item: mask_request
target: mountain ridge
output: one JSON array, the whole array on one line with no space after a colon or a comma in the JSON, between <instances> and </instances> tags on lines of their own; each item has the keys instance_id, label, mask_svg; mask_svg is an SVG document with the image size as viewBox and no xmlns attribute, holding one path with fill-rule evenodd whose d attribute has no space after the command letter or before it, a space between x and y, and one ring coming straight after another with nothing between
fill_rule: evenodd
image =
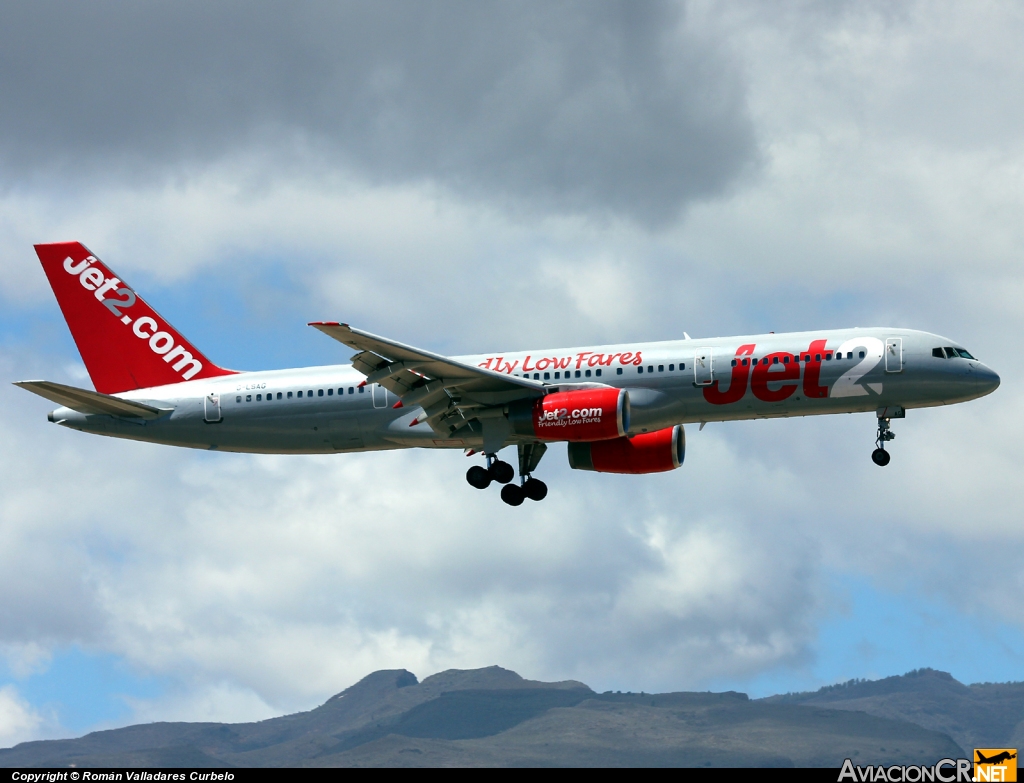
<instances>
[{"instance_id":1,"label":"mountain ridge","mask_svg":"<svg viewBox=\"0 0 1024 783\"><path fill-rule=\"evenodd\" d=\"M598 693L578 681L546 682L528 680L507 669L495 666L471 670L446 670L420 680L405 668L375 671L311 710L250 723L150 723L91 733L79 738L28 742L0 751L0 766L184 766L188 767L387 766L839 766L847 756L857 763L933 763L942 757L962 757L970 747L1001 747L1024 729L1024 683L964 685L947 673L924 669L881 680L853 680L811 692L782 694L752 701L745 693Z\"/></svg>"}]
</instances>

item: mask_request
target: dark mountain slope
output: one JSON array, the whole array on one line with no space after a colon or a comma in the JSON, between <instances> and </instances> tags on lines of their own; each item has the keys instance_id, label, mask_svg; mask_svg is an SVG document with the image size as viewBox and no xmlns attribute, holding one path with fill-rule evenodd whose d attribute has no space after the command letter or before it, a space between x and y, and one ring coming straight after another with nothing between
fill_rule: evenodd
<instances>
[{"instance_id":1,"label":"dark mountain slope","mask_svg":"<svg viewBox=\"0 0 1024 783\"><path fill-rule=\"evenodd\" d=\"M975 747L1018 747L1024 739L1024 683L963 685L947 673L929 669L919 669L906 674L875 681L853 680L842 684L823 688L815 692L799 693L768 697L764 702L822 706L833 709L856 710L877 716L913 722L923 727L949 735L962 747L969 750Z\"/></svg>"}]
</instances>

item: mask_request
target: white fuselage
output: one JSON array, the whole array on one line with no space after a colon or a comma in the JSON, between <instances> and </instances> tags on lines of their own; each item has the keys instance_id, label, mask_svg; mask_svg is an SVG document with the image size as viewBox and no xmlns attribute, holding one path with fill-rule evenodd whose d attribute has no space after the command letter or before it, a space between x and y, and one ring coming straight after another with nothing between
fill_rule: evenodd
<instances>
[{"instance_id":1,"label":"white fuselage","mask_svg":"<svg viewBox=\"0 0 1024 783\"><path fill-rule=\"evenodd\" d=\"M456 358L462 362L515 376L527 376L567 391L577 384L599 384L628 389L631 408L630 435L683 423L873 411L888 407L917 408L960 402L988 394L998 386L998 376L978 360L934 352L958 344L930 333L903 329L869 328L512 352ZM477 437L444 437L423 423L411 425L422 411L416 407L394 407L399 399L377 384L360 386L365 377L350 365L328 366L243 373L128 392L115 396L173 409L159 419L132 421L112 416L83 414L61 407L49 415L52 422L93 433L187 447L252 453L328 453L415 447L440 448L481 448ZM522 439L512 435L509 445Z\"/></svg>"}]
</instances>

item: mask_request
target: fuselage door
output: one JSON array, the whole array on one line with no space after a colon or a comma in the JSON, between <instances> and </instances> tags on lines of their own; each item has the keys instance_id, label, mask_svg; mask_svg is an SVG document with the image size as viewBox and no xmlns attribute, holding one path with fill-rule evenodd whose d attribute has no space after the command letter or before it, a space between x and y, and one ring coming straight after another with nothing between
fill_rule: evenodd
<instances>
[{"instance_id":1,"label":"fuselage door","mask_svg":"<svg viewBox=\"0 0 1024 783\"><path fill-rule=\"evenodd\" d=\"M885 344L885 369L887 373L898 373L903 371L902 338L887 338Z\"/></svg>"},{"instance_id":2,"label":"fuselage door","mask_svg":"<svg viewBox=\"0 0 1024 783\"><path fill-rule=\"evenodd\" d=\"M204 420L208 423L216 423L221 421L222 417L221 412L220 395L215 393L209 393L204 399Z\"/></svg>"},{"instance_id":3,"label":"fuselage door","mask_svg":"<svg viewBox=\"0 0 1024 783\"><path fill-rule=\"evenodd\" d=\"M372 384L372 389L373 408L382 408L387 406L387 390L378 384Z\"/></svg>"},{"instance_id":4,"label":"fuselage door","mask_svg":"<svg viewBox=\"0 0 1024 783\"><path fill-rule=\"evenodd\" d=\"M711 348L700 348L695 351L694 368L694 383L698 386L707 386L712 384L713 380L713 352Z\"/></svg>"}]
</instances>

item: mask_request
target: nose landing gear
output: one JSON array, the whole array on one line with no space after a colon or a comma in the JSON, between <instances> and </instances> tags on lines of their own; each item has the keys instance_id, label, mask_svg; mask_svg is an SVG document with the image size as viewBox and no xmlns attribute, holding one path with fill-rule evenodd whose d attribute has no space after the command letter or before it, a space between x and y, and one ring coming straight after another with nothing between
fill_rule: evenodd
<instances>
[{"instance_id":1,"label":"nose landing gear","mask_svg":"<svg viewBox=\"0 0 1024 783\"><path fill-rule=\"evenodd\" d=\"M890 418L905 418L905 409L899 406L890 406L883 408L879 408L876 412L878 423L876 439L876 448L872 453L872 461L879 466L885 466L889 464L891 456L885 449L885 443L894 439L895 435L890 428Z\"/></svg>"}]
</instances>

